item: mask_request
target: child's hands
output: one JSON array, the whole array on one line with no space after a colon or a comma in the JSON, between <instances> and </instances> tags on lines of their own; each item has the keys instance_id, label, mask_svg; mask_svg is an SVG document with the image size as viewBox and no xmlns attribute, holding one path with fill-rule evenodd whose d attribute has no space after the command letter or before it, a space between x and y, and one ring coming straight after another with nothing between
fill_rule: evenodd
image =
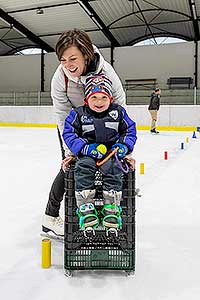
<instances>
[{"instance_id":1,"label":"child's hands","mask_svg":"<svg viewBox=\"0 0 200 300\"><path fill-rule=\"evenodd\" d=\"M114 150L117 146L119 149L117 151L117 155L119 159L124 158L128 151L128 149L126 145L119 143L117 143L112 146L112 150Z\"/></svg>"},{"instance_id":2,"label":"child's hands","mask_svg":"<svg viewBox=\"0 0 200 300\"><path fill-rule=\"evenodd\" d=\"M98 149L97 151L97 147L100 145L98 143L95 143L91 144L87 144L82 148L81 153L84 155L95 158L96 159L102 159L104 155L105 154L101 153Z\"/></svg>"}]
</instances>

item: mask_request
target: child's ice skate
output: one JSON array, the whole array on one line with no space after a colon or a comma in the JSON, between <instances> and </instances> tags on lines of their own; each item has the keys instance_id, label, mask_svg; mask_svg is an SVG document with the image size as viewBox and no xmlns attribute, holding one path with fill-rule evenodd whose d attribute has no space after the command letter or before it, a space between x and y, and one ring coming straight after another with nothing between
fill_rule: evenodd
<instances>
[{"instance_id":1,"label":"child's ice skate","mask_svg":"<svg viewBox=\"0 0 200 300\"><path fill-rule=\"evenodd\" d=\"M118 230L121 229L122 225L122 221L121 214L122 211L121 206L120 206L113 204L106 204L103 206L102 213L104 216L102 223L103 223L103 227L104 227L106 231L106 235L109 237L117 237L118 235Z\"/></svg>"},{"instance_id":2,"label":"child's ice skate","mask_svg":"<svg viewBox=\"0 0 200 300\"><path fill-rule=\"evenodd\" d=\"M79 223L80 229L84 231L84 236L90 238L94 236L95 234L95 228L98 227L99 223L99 219L97 215L97 211L93 203L85 203L87 204L82 204L77 210L77 214L79 218Z\"/></svg>"}]
</instances>

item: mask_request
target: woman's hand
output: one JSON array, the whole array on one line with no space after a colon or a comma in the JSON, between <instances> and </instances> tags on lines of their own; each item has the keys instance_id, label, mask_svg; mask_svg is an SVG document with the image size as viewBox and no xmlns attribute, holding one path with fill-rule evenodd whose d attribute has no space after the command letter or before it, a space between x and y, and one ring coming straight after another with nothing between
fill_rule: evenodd
<instances>
[{"instance_id":1,"label":"woman's hand","mask_svg":"<svg viewBox=\"0 0 200 300\"><path fill-rule=\"evenodd\" d=\"M126 155L125 158L128 163L130 168L133 170L135 169L136 160L132 157L130 155Z\"/></svg>"},{"instance_id":2,"label":"woman's hand","mask_svg":"<svg viewBox=\"0 0 200 300\"><path fill-rule=\"evenodd\" d=\"M66 156L68 157L64 157L66 158L62 161L61 166L64 172L66 171L69 166L70 162L75 158L72 156Z\"/></svg>"}]
</instances>

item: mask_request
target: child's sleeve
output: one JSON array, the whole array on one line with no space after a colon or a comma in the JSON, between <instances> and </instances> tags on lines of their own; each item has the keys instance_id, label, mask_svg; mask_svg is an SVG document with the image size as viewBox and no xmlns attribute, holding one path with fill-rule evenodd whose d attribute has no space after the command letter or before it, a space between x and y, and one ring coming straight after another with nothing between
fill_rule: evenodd
<instances>
[{"instance_id":1,"label":"child's sleeve","mask_svg":"<svg viewBox=\"0 0 200 300\"><path fill-rule=\"evenodd\" d=\"M125 109L123 107L122 110L122 117L119 126L119 142L126 145L128 147L129 151L129 153L133 151L137 138L136 131L136 124L128 115Z\"/></svg>"},{"instance_id":2,"label":"child's sleeve","mask_svg":"<svg viewBox=\"0 0 200 300\"><path fill-rule=\"evenodd\" d=\"M67 117L65 121L63 133L63 138L67 146L73 153L73 154L78 155L81 150L86 143L86 141L82 138L81 137L81 126L80 121L78 117L78 113L73 109L72 109Z\"/></svg>"}]
</instances>

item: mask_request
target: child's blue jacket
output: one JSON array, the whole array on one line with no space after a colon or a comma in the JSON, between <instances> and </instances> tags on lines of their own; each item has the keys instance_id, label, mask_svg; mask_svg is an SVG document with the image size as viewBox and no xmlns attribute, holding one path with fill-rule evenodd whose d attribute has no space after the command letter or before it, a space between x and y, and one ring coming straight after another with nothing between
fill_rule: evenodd
<instances>
[{"instance_id":1,"label":"child's blue jacket","mask_svg":"<svg viewBox=\"0 0 200 300\"><path fill-rule=\"evenodd\" d=\"M71 151L74 155L79 155L82 148L87 144L97 143L106 145L108 150L116 143L120 143L125 144L128 148L128 153L132 152L137 139L136 134L136 125L134 121L130 119L125 109L121 106L117 104L112 103L109 108L105 111L101 113L97 113L91 110L88 105L81 106L77 108L72 109L66 119L65 122L63 134L63 138L67 146Z\"/></svg>"}]
</instances>

